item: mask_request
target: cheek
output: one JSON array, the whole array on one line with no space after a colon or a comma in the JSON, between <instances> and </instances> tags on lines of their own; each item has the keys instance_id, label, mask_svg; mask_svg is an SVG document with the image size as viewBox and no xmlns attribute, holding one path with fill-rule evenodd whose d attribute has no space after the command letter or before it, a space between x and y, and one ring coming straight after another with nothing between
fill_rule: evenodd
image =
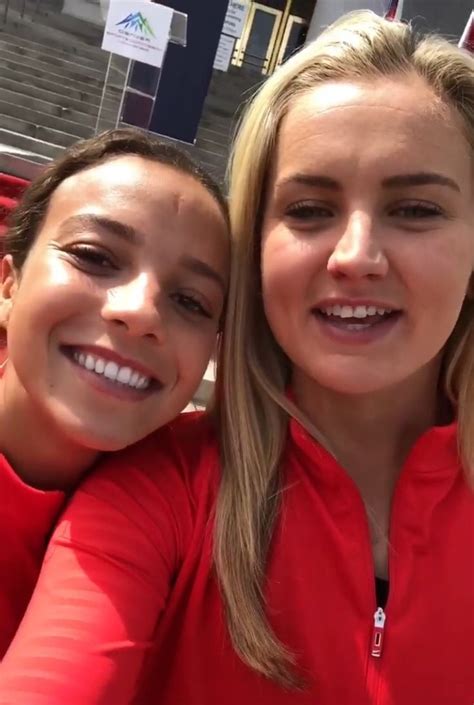
<instances>
[{"instance_id":1,"label":"cheek","mask_svg":"<svg viewBox=\"0 0 474 705\"><path fill-rule=\"evenodd\" d=\"M199 327L187 324L174 325L170 331L169 340L172 352L179 368L181 378L187 380L189 384L198 384L203 376L209 361L215 349L217 340L217 326L199 329Z\"/></svg>"},{"instance_id":2,"label":"cheek","mask_svg":"<svg viewBox=\"0 0 474 705\"><path fill-rule=\"evenodd\" d=\"M264 238L261 253L261 264L262 290L264 306L268 314L282 306L289 305L291 301L302 300L314 276L315 266L315 255L314 248L310 248L306 243L297 240L287 232L276 231Z\"/></svg>"},{"instance_id":3,"label":"cheek","mask_svg":"<svg viewBox=\"0 0 474 705\"><path fill-rule=\"evenodd\" d=\"M40 337L50 336L54 327L83 312L90 309L92 300L97 301L97 292L93 291L92 287L86 285L82 274L64 262L53 260L45 260L31 265L25 268L13 305L9 328L9 332L21 334L23 344L27 343L24 339L31 338L31 344L34 345L34 338L39 342Z\"/></svg>"},{"instance_id":4,"label":"cheek","mask_svg":"<svg viewBox=\"0 0 474 705\"><path fill-rule=\"evenodd\" d=\"M454 250L450 252L444 250L438 253L431 253L427 250L418 257L418 264L416 268L412 268L412 285L420 294L420 304L428 310L435 310L441 318L446 316L457 315L464 300L472 273L471 264L466 251L458 252Z\"/></svg>"}]
</instances>

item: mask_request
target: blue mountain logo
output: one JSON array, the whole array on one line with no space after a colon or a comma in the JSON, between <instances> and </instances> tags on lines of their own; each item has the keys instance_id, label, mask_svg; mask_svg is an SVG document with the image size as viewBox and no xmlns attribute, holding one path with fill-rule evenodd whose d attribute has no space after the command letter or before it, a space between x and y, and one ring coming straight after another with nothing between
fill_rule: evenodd
<instances>
[{"instance_id":1,"label":"blue mountain logo","mask_svg":"<svg viewBox=\"0 0 474 705\"><path fill-rule=\"evenodd\" d=\"M131 30L135 32L138 32L146 36L155 37L155 35L146 17L140 12L132 13L116 24L116 26L121 26L125 29Z\"/></svg>"}]
</instances>

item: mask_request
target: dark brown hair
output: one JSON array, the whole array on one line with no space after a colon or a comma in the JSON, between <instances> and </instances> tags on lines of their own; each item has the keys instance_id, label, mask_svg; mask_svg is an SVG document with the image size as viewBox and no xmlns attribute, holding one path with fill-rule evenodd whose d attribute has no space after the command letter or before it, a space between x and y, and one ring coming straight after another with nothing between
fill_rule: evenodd
<instances>
[{"instance_id":1,"label":"dark brown hair","mask_svg":"<svg viewBox=\"0 0 474 705\"><path fill-rule=\"evenodd\" d=\"M15 268L21 269L34 242L47 211L53 193L64 180L81 171L120 155L135 155L171 166L194 178L205 187L218 203L227 222L228 218L227 202L220 188L212 178L184 152L173 145L165 143L156 137L135 128L120 128L107 131L99 135L79 142L66 149L63 155L48 165L26 190L19 204L9 218L9 229L3 241L3 254L11 254Z\"/></svg>"}]
</instances>

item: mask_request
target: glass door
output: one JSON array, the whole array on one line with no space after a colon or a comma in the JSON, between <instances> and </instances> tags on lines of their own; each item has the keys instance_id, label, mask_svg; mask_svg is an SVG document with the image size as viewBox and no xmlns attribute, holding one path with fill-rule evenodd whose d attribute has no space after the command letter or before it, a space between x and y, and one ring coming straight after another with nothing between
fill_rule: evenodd
<instances>
[{"instance_id":1,"label":"glass door","mask_svg":"<svg viewBox=\"0 0 474 705\"><path fill-rule=\"evenodd\" d=\"M238 66L244 66L259 73L268 74L271 70L276 49L276 43L283 15L282 11L257 3L251 3L248 17L244 31L241 38L237 43L233 63Z\"/></svg>"},{"instance_id":2,"label":"glass door","mask_svg":"<svg viewBox=\"0 0 474 705\"><path fill-rule=\"evenodd\" d=\"M281 43L276 58L275 64L272 70L283 63L300 47L304 44L308 28L307 22L300 17L294 15L290 15L286 23L283 34Z\"/></svg>"}]
</instances>

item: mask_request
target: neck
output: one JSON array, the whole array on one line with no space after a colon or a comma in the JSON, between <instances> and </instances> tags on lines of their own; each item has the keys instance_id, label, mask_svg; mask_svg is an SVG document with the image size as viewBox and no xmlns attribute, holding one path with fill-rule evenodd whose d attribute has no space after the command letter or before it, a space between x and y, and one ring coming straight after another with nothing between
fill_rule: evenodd
<instances>
[{"instance_id":1,"label":"neck","mask_svg":"<svg viewBox=\"0 0 474 705\"><path fill-rule=\"evenodd\" d=\"M23 388L15 385L14 390L8 389L5 377L0 382L0 451L7 459L19 477L27 484L38 489L67 491L75 487L87 469L91 466L98 456L98 452L80 445L65 436L54 422L46 416L40 407L33 402Z\"/></svg>"},{"instance_id":2,"label":"neck","mask_svg":"<svg viewBox=\"0 0 474 705\"><path fill-rule=\"evenodd\" d=\"M347 395L323 388L295 372L293 382L297 405L326 440L330 449L346 469L356 475L362 467L368 472L367 468L376 467L378 476L385 474L385 481L399 471L412 446L419 436L440 419L440 407L437 381L439 377L439 362L423 369L416 374L416 378L410 378L396 387L364 395Z\"/></svg>"}]
</instances>

